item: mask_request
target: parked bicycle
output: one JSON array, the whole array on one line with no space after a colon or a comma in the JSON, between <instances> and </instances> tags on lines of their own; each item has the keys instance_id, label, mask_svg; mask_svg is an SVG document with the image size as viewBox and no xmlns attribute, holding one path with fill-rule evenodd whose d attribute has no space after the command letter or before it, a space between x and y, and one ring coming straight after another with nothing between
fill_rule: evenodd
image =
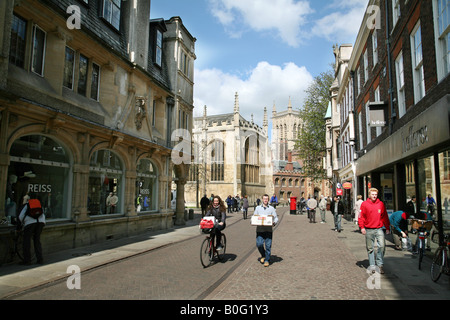
<instances>
[{"instance_id":1,"label":"parked bicycle","mask_svg":"<svg viewBox=\"0 0 450 320\"><path fill-rule=\"evenodd\" d=\"M222 232L221 240L222 248L223 249L217 250L215 243L215 237L213 234L213 229L203 229L203 232L207 232L208 234L202 243L200 251L200 261L204 268L209 267L213 260L216 255L218 260L222 260L225 254L226 248L226 235Z\"/></svg>"},{"instance_id":2,"label":"parked bicycle","mask_svg":"<svg viewBox=\"0 0 450 320\"><path fill-rule=\"evenodd\" d=\"M431 265L431 279L436 283L439 279L441 274L450 275L450 259L449 255L450 245L450 234L444 234L444 244L437 249Z\"/></svg>"},{"instance_id":3,"label":"parked bicycle","mask_svg":"<svg viewBox=\"0 0 450 320\"><path fill-rule=\"evenodd\" d=\"M5 252L4 258L0 260L0 265L5 263L9 263L14 261L16 254L22 262L24 261L23 248L23 229L19 229L14 228L14 229L10 231L10 237L5 241L6 247L3 251ZM30 248L31 254L31 259L33 260L35 256L34 248L32 247Z\"/></svg>"},{"instance_id":4,"label":"parked bicycle","mask_svg":"<svg viewBox=\"0 0 450 320\"><path fill-rule=\"evenodd\" d=\"M433 225L433 221L428 221L416 219L412 219L412 228L418 230L417 233L417 238L415 251L414 253L418 255L418 267L420 271L421 267L421 266L426 247L428 235Z\"/></svg>"}]
</instances>

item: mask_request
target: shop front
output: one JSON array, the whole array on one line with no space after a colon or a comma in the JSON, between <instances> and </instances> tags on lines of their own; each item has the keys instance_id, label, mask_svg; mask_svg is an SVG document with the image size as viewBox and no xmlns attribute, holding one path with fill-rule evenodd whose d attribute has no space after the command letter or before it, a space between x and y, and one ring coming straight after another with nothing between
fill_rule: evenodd
<instances>
[{"instance_id":1,"label":"shop front","mask_svg":"<svg viewBox=\"0 0 450 320\"><path fill-rule=\"evenodd\" d=\"M450 229L450 214L449 210L450 188L450 154L449 95L442 98L371 149L363 156L358 159L356 165L356 174L359 181L365 184L364 190L373 187L379 189L380 198L385 202L389 212L400 210L406 211L406 204L414 195L416 199L416 216L422 216L425 212L427 220L434 220L433 232L438 232L441 240L443 232L449 233ZM433 205L428 205L428 198L433 199ZM437 244L431 246L432 250Z\"/></svg>"}]
</instances>

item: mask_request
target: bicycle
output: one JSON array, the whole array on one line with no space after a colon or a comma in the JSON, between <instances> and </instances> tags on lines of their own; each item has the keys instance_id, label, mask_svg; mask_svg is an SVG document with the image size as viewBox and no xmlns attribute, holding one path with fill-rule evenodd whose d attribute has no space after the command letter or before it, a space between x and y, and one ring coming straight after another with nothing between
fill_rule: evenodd
<instances>
[{"instance_id":1,"label":"bicycle","mask_svg":"<svg viewBox=\"0 0 450 320\"><path fill-rule=\"evenodd\" d=\"M431 230L433 222L432 221L428 221L416 219L413 219L413 228L418 230L416 246L416 250L415 254L418 254L419 258L418 263L418 267L420 271L421 269L421 265L423 260L424 252L425 252L426 240L428 237L429 230Z\"/></svg>"},{"instance_id":2,"label":"bicycle","mask_svg":"<svg viewBox=\"0 0 450 320\"><path fill-rule=\"evenodd\" d=\"M431 279L436 283L439 279L441 274L443 273L450 276L450 263L449 259L450 259L449 255L450 245L450 234L444 234L444 244L440 246L436 251L434 258L433 258L430 271L431 275Z\"/></svg>"},{"instance_id":3,"label":"bicycle","mask_svg":"<svg viewBox=\"0 0 450 320\"><path fill-rule=\"evenodd\" d=\"M221 241L223 249L217 250L215 243L215 236L212 234L214 229L202 229L203 232L208 234L202 243L200 251L200 261L204 268L210 266L215 256L217 256L218 260L222 260L225 254L226 248L226 236L222 231Z\"/></svg>"},{"instance_id":4,"label":"bicycle","mask_svg":"<svg viewBox=\"0 0 450 320\"><path fill-rule=\"evenodd\" d=\"M14 229L10 231L10 236L6 242L7 244L4 259L0 261L0 265L4 263L9 263L13 262L16 254L20 260L24 263L23 246L23 229L14 228ZM31 257L32 261L35 257L35 252L33 246L30 247Z\"/></svg>"}]
</instances>

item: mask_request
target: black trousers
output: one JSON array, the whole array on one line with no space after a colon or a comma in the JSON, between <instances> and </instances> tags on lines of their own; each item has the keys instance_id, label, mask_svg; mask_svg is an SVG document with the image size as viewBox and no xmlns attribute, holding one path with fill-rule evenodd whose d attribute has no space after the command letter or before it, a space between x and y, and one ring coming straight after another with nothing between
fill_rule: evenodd
<instances>
[{"instance_id":1,"label":"black trousers","mask_svg":"<svg viewBox=\"0 0 450 320\"><path fill-rule=\"evenodd\" d=\"M43 262L42 247L40 239L40 236L45 225L44 223L38 223L33 223L25 226L23 236L23 245L24 263L31 263L31 240L33 240L33 244L37 260L37 262Z\"/></svg>"}]
</instances>

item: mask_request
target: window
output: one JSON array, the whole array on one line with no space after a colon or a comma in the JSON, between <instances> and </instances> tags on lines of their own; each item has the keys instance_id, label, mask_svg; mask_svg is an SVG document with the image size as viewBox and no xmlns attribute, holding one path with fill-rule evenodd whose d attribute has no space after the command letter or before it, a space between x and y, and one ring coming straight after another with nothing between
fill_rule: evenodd
<instances>
[{"instance_id":1,"label":"window","mask_svg":"<svg viewBox=\"0 0 450 320\"><path fill-rule=\"evenodd\" d=\"M404 116L406 112L406 105L404 75L404 73L403 56L401 51L395 61L396 78L397 90L398 112L398 117L400 118Z\"/></svg>"},{"instance_id":2,"label":"window","mask_svg":"<svg viewBox=\"0 0 450 320\"><path fill-rule=\"evenodd\" d=\"M373 68L378 62L378 52L377 35L377 29L374 29L373 33L372 34L372 41L373 59Z\"/></svg>"},{"instance_id":3,"label":"window","mask_svg":"<svg viewBox=\"0 0 450 320\"><path fill-rule=\"evenodd\" d=\"M161 67L162 65L162 46L163 48L162 41L163 43L162 38L163 40L162 32L159 30L157 30L156 33L156 52L155 61L157 65Z\"/></svg>"},{"instance_id":4,"label":"window","mask_svg":"<svg viewBox=\"0 0 450 320\"><path fill-rule=\"evenodd\" d=\"M92 65L91 85L91 90L90 95L91 99L93 99L97 101L99 100L99 90L100 70L100 66L94 63Z\"/></svg>"},{"instance_id":5,"label":"window","mask_svg":"<svg viewBox=\"0 0 450 320\"><path fill-rule=\"evenodd\" d=\"M420 21L412 32L411 37L412 59L413 76L414 92L415 104L424 97L425 93L424 73L423 64L422 46L421 31Z\"/></svg>"},{"instance_id":6,"label":"window","mask_svg":"<svg viewBox=\"0 0 450 320\"><path fill-rule=\"evenodd\" d=\"M181 61L180 68L184 75L186 75L189 79L190 75L190 60L188 55L183 51L181 53Z\"/></svg>"},{"instance_id":7,"label":"window","mask_svg":"<svg viewBox=\"0 0 450 320\"><path fill-rule=\"evenodd\" d=\"M71 171L72 173L69 157L64 147L50 137L41 135L27 135L18 139L12 144L10 152L10 165L8 170L10 182L15 181L10 187L12 192L8 195L16 210L9 208L8 213L18 214L22 208L23 201L29 196L37 197L41 202L45 214L47 219L65 219L70 217L70 205L69 186Z\"/></svg>"},{"instance_id":8,"label":"window","mask_svg":"<svg viewBox=\"0 0 450 320\"><path fill-rule=\"evenodd\" d=\"M148 159L142 159L137 166L137 172L136 205L138 209L138 212L147 211L152 211L157 210L158 206L157 204L158 198L158 190L157 186L158 178L157 180L158 175L155 167L152 162Z\"/></svg>"},{"instance_id":9,"label":"window","mask_svg":"<svg viewBox=\"0 0 450 320\"><path fill-rule=\"evenodd\" d=\"M400 9L400 0L392 0L392 6L393 22L393 26L394 28L396 24L399 19L401 14Z\"/></svg>"},{"instance_id":10,"label":"window","mask_svg":"<svg viewBox=\"0 0 450 320\"><path fill-rule=\"evenodd\" d=\"M115 29L119 30L120 24L120 12L121 0L103 0L103 8L102 17L112 25Z\"/></svg>"},{"instance_id":11,"label":"window","mask_svg":"<svg viewBox=\"0 0 450 320\"><path fill-rule=\"evenodd\" d=\"M78 88L77 92L82 95L86 95L88 70L88 58L80 54L79 57L79 69L78 84Z\"/></svg>"},{"instance_id":12,"label":"window","mask_svg":"<svg viewBox=\"0 0 450 320\"><path fill-rule=\"evenodd\" d=\"M74 75L75 58L75 54L74 50L73 50L68 47L66 47L65 52L65 60L64 73L63 86L72 90L73 89Z\"/></svg>"},{"instance_id":13,"label":"window","mask_svg":"<svg viewBox=\"0 0 450 320\"><path fill-rule=\"evenodd\" d=\"M367 50L365 50L364 55L364 83L366 83L368 81L369 77L369 67L368 58L368 54Z\"/></svg>"},{"instance_id":14,"label":"window","mask_svg":"<svg viewBox=\"0 0 450 320\"><path fill-rule=\"evenodd\" d=\"M224 144L222 141L216 140L211 144L211 181L224 181Z\"/></svg>"},{"instance_id":15,"label":"window","mask_svg":"<svg viewBox=\"0 0 450 320\"><path fill-rule=\"evenodd\" d=\"M379 86L377 86L374 92L374 98L375 102L380 102L380 91ZM378 137L382 132L382 127L378 127L380 126L376 127L376 136Z\"/></svg>"},{"instance_id":16,"label":"window","mask_svg":"<svg viewBox=\"0 0 450 320\"><path fill-rule=\"evenodd\" d=\"M360 111L358 114L358 124L360 135L359 140L358 138L359 142L359 150L362 150L364 146L363 144L362 133L361 135L362 131L362 114Z\"/></svg>"},{"instance_id":17,"label":"window","mask_svg":"<svg viewBox=\"0 0 450 320\"><path fill-rule=\"evenodd\" d=\"M123 173L122 164L121 160L116 154L109 150L103 149L104 150L95 151L91 157L90 162L89 184L88 191L88 209L91 215L95 215L119 213L122 212L123 198L121 190ZM116 207L114 208L109 205L111 196L117 196L118 201Z\"/></svg>"},{"instance_id":18,"label":"window","mask_svg":"<svg viewBox=\"0 0 450 320\"><path fill-rule=\"evenodd\" d=\"M26 39L26 21L23 19L15 15L13 15L11 28L10 49L9 62L17 66L22 68L24 67Z\"/></svg>"},{"instance_id":19,"label":"window","mask_svg":"<svg viewBox=\"0 0 450 320\"><path fill-rule=\"evenodd\" d=\"M41 76L43 75L44 66L45 50L46 37L46 33L35 24L33 27L33 35L32 52L32 56L31 71Z\"/></svg>"},{"instance_id":20,"label":"window","mask_svg":"<svg viewBox=\"0 0 450 320\"><path fill-rule=\"evenodd\" d=\"M361 82L360 71L360 67L358 67L356 72L357 82L357 95L359 95L361 91Z\"/></svg>"},{"instance_id":21,"label":"window","mask_svg":"<svg viewBox=\"0 0 450 320\"><path fill-rule=\"evenodd\" d=\"M260 181L259 152L259 141L257 141L255 135L250 135L246 140L244 148L244 158L245 162L244 171L244 181L250 183L259 183ZM282 181L282 186L285 186L285 178Z\"/></svg>"},{"instance_id":22,"label":"window","mask_svg":"<svg viewBox=\"0 0 450 320\"><path fill-rule=\"evenodd\" d=\"M437 65L438 81L442 80L450 71L450 0L434 0L433 4L435 12L436 55Z\"/></svg>"},{"instance_id":23,"label":"window","mask_svg":"<svg viewBox=\"0 0 450 320\"><path fill-rule=\"evenodd\" d=\"M368 101L365 106L366 114L366 139L368 145L371 141L371 133L370 118L369 105L369 101Z\"/></svg>"}]
</instances>

